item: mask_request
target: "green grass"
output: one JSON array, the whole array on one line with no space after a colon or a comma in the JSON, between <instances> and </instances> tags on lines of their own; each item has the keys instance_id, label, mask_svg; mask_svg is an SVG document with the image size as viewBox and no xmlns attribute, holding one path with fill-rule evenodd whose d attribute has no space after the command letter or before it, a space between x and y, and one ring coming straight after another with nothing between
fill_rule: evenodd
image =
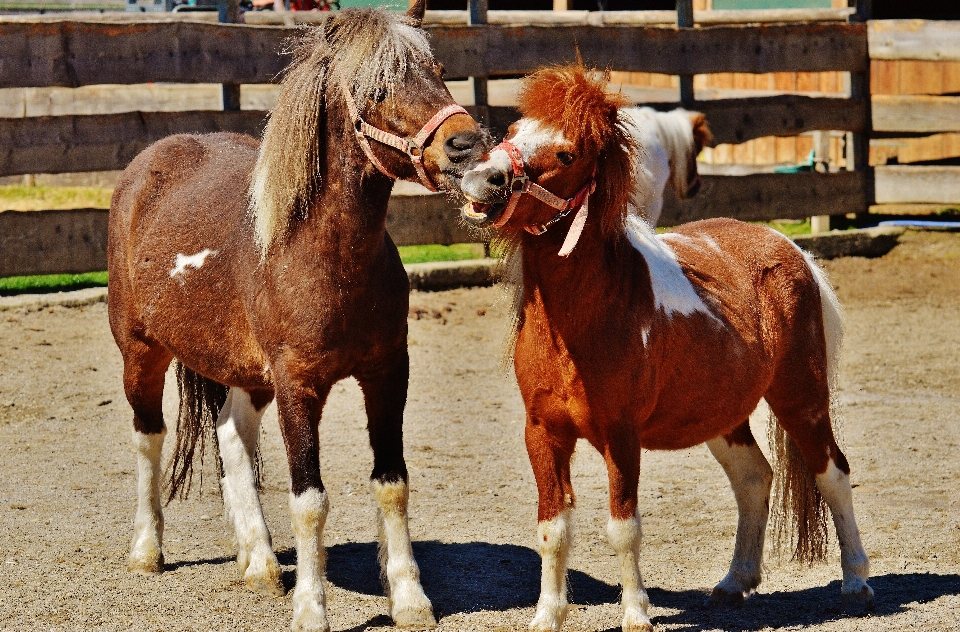
<instances>
[{"instance_id":1,"label":"green grass","mask_svg":"<svg viewBox=\"0 0 960 632\"><path fill-rule=\"evenodd\" d=\"M107 285L107 271L78 274L63 274L7 277L0 279L0 296L5 296L28 293L45 293L74 290L92 287L98 287Z\"/></svg>"},{"instance_id":2,"label":"green grass","mask_svg":"<svg viewBox=\"0 0 960 632\"><path fill-rule=\"evenodd\" d=\"M451 261L484 258L484 249L482 244L455 244L450 246L436 245L402 246L398 248L402 260L404 264L440 261Z\"/></svg>"},{"instance_id":3,"label":"green grass","mask_svg":"<svg viewBox=\"0 0 960 632\"><path fill-rule=\"evenodd\" d=\"M794 221L790 220L782 221L758 222L759 224L766 225L776 230L789 237L811 234L811 222L809 218L802 221Z\"/></svg>"},{"instance_id":4,"label":"green grass","mask_svg":"<svg viewBox=\"0 0 960 632\"><path fill-rule=\"evenodd\" d=\"M46 293L75 290L85 288L107 286L107 271L79 274L67 274L23 276L0 278L0 296L7 296L21 294ZM417 263L433 261L452 261L484 257L483 244L457 244L450 246L432 245L399 247L403 263Z\"/></svg>"},{"instance_id":5,"label":"green grass","mask_svg":"<svg viewBox=\"0 0 960 632\"><path fill-rule=\"evenodd\" d=\"M66 210L82 208L109 208L113 189L101 187L66 187L39 185L34 186L14 185L0 185L0 211L7 210L23 211L46 210Z\"/></svg>"}]
</instances>

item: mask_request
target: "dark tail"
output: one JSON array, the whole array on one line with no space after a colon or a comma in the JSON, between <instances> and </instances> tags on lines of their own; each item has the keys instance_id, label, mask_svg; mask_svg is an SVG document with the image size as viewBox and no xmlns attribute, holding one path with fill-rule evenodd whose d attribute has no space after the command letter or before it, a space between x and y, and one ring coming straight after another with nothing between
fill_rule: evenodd
<instances>
[{"instance_id":1,"label":"dark tail","mask_svg":"<svg viewBox=\"0 0 960 632\"><path fill-rule=\"evenodd\" d=\"M227 398L228 387L202 376L183 365L179 361L175 361L175 365L180 401L176 433L176 446L168 470L169 475L167 504L176 497L182 500L188 496L191 488L195 458L199 448L200 466L200 485L202 494L202 463L207 441L212 441L216 454L218 479L222 477L222 466L215 428L217 418Z\"/></svg>"}]
</instances>

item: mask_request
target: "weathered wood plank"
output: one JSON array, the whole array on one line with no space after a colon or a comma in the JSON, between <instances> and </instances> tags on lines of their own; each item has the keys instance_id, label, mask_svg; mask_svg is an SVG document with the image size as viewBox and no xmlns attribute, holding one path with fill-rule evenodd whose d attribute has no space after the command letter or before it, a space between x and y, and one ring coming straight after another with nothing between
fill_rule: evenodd
<instances>
[{"instance_id":1,"label":"weathered wood plank","mask_svg":"<svg viewBox=\"0 0 960 632\"><path fill-rule=\"evenodd\" d=\"M960 61L960 22L946 21L903 20L869 21L869 54L871 59L886 60L907 60Z\"/></svg>"},{"instance_id":2,"label":"weathered wood plank","mask_svg":"<svg viewBox=\"0 0 960 632\"><path fill-rule=\"evenodd\" d=\"M540 26L510 26L498 25L428 26L436 54L451 78L523 75L545 64L575 61L577 46L587 64L610 69L687 75L722 72L828 71L833 70L861 71L867 69L865 25L833 23L703 27L690 30L671 27L562 25ZM0 23L0 87L80 86L98 84L164 82L189 83L267 83L274 81L288 60L280 55L285 38L293 32L286 27L228 25L194 22L111 23L66 22Z\"/></svg>"},{"instance_id":3,"label":"weathered wood plank","mask_svg":"<svg viewBox=\"0 0 960 632\"><path fill-rule=\"evenodd\" d=\"M285 66L288 60L280 55L283 42L293 31L283 27L249 26L180 21L169 22L116 23L59 21L26 23L0 23L0 87L36 87L55 86L74 87L97 84L165 82L188 83L269 83Z\"/></svg>"},{"instance_id":4,"label":"weathered wood plank","mask_svg":"<svg viewBox=\"0 0 960 632\"><path fill-rule=\"evenodd\" d=\"M739 144L753 139L770 136L792 136L814 130L863 131L866 127L866 107L862 100L791 95L697 101L685 107L705 113L717 144ZM512 107L489 107L490 127L501 134L513 122L519 118L519 114ZM681 107L681 103L642 103L663 111Z\"/></svg>"},{"instance_id":5,"label":"weathered wood plank","mask_svg":"<svg viewBox=\"0 0 960 632\"><path fill-rule=\"evenodd\" d=\"M390 199L386 224L388 232L396 245L401 246L427 244L439 244L446 245L484 241L481 235L463 225L459 218L459 209L443 194L430 194L426 195L393 195Z\"/></svg>"},{"instance_id":6,"label":"weathered wood plank","mask_svg":"<svg viewBox=\"0 0 960 632\"><path fill-rule=\"evenodd\" d=\"M883 132L900 132L931 133L954 132L960 131L960 97L940 96L924 96L874 95L872 99L872 108L873 130Z\"/></svg>"},{"instance_id":7,"label":"weathered wood plank","mask_svg":"<svg viewBox=\"0 0 960 632\"><path fill-rule=\"evenodd\" d=\"M106 246L108 212L102 209L81 209L69 211L0 212L0 277L42 274L77 273L105 270L107 261Z\"/></svg>"},{"instance_id":8,"label":"weathered wood plank","mask_svg":"<svg viewBox=\"0 0 960 632\"><path fill-rule=\"evenodd\" d=\"M890 165L876 167L876 204L907 204L920 203L943 204L960 204L960 167L952 166L923 166Z\"/></svg>"},{"instance_id":9,"label":"weathered wood plank","mask_svg":"<svg viewBox=\"0 0 960 632\"><path fill-rule=\"evenodd\" d=\"M36 173L55 173L105 171L125 168L132 158L150 144L169 135L179 133L206 133L224 131L261 135L266 113L259 111L196 111L186 112L131 113L104 115L0 119L0 176Z\"/></svg>"},{"instance_id":10,"label":"weathered wood plank","mask_svg":"<svg viewBox=\"0 0 960 632\"><path fill-rule=\"evenodd\" d=\"M430 27L433 47L451 79L469 76L505 76L526 74L543 65L576 61L577 49L587 65L616 70L688 75L727 72L753 73L842 70L856 72L867 70L866 28L863 24L818 23L735 26L711 26L693 29L670 27L610 26L446 26Z\"/></svg>"},{"instance_id":11,"label":"weathered wood plank","mask_svg":"<svg viewBox=\"0 0 960 632\"><path fill-rule=\"evenodd\" d=\"M743 176L704 176L700 193L692 199L678 202L674 196L668 194L660 221L660 225L669 226L712 217L730 217L746 221L760 221L778 219L798 219L816 215L837 215L860 211L866 208L864 179L869 175L863 172L844 172L825 174L813 172L792 174L754 174Z\"/></svg>"}]
</instances>

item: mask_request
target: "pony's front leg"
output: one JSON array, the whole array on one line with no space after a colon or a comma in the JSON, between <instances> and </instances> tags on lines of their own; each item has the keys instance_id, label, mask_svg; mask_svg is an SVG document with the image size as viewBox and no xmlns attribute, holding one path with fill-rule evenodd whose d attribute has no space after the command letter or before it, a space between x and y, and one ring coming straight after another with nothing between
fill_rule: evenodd
<instances>
[{"instance_id":1,"label":"pony's front leg","mask_svg":"<svg viewBox=\"0 0 960 632\"><path fill-rule=\"evenodd\" d=\"M256 481L253 469L259 438L260 423L264 411L272 396L268 393L257 402L259 409L254 404L249 393L239 388L232 388L217 421L217 433L224 474L222 481L223 497L228 516L235 529L238 550L237 561L247 586L255 592L274 595L284 595L280 567L272 548L270 534L266 524L256 487Z\"/></svg>"},{"instance_id":2,"label":"pony's front leg","mask_svg":"<svg viewBox=\"0 0 960 632\"><path fill-rule=\"evenodd\" d=\"M293 605L292 631L301 632L329 632L324 588L326 557L323 541L323 531L329 508L329 502L320 476L318 427L321 411L330 387L314 388L291 383L275 369L274 374L281 429L286 449L291 478L290 511L297 556L297 579L292 599Z\"/></svg>"},{"instance_id":3,"label":"pony's front leg","mask_svg":"<svg viewBox=\"0 0 960 632\"><path fill-rule=\"evenodd\" d=\"M733 432L707 442L708 448L727 474L738 506L738 523L733 558L727 575L714 589L709 601L710 605L739 604L760 584L762 577L762 561L765 531L769 512L769 500L773 474L770 465L755 441L747 420Z\"/></svg>"},{"instance_id":4,"label":"pony's front leg","mask_svg":"<svg viewBox=\"0 0 960 632\"><path fill-rule=\"evenodd\" d=\"M648 614L649 599L643 583L639 565L639 561L642 532L637 507L641 447L637 436L629 428L616 432L616 439L607 446L604 456L607 465L610 494L610 516L607 526L607 537L618 558L621 574L623 618L621 627L624 632L650 632L654 629Z\"/></svg>"},{"instance_id":5,"label":"pony's front leg","mask_svg":"<svg viewBox=\"0 0 960 632\"><path fill-rule=\"evenodd\" d=\"M397 357L391 368L375 376L362 376L359 381L364 394L368 420L369 437L374 456L374 465L371 477L373 491L379 506L379 558L391 615L397 627L423 629L436 627L431 603L421 586L418 566L414 558L408 524L408 510L409 492L407 471L403 455L402 420L407 391L409 364L406 350Z\"/></svg>"},{"instance_id":6,"label":"pony's front leg","mask_svg":"<svg viewBox=\"0 0 960 632\"><path fill-rule=\"evenodd\" d=\"M541 589L535 615L529 626L533 632L558 631L562 625L567 613L567 591L566 578L567 562L573 538L573 510L575 499L570 478L570 462L576 442L576 436L558 436L551 433L540 420L528 416L525 434L526 446L537 484L539 497L538 512L537 547L542 559L541 576Z\"/></svg>"}]
</instances>

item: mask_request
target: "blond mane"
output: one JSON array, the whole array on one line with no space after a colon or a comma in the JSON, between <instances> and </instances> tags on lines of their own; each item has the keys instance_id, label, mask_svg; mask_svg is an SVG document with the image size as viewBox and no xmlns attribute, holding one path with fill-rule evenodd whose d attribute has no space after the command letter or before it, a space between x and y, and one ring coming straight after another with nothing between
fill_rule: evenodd
<instances>
[{"instance_id":1,"label":"blond mane","mask_svg":"<svg viewBox=\"0 0 960 632\"><path fill-rule=\"evenodd\" d=\"M311 202L321 190L324 167L324 120L327 114L328 93L339 99L340 85L347 88L360 108L369 101L391 103L396 94L410 79L432 67L434 61L426 35L407 14L377 9L347 9L331 13L319 26L305 28L292 40L288 51L294 58L283 77L278 103L270 115L253 172L249 200L249 214L253 222L255 238L262 256L288 233L294 220L306 216Z\"/></svg>"}]
</instances>

